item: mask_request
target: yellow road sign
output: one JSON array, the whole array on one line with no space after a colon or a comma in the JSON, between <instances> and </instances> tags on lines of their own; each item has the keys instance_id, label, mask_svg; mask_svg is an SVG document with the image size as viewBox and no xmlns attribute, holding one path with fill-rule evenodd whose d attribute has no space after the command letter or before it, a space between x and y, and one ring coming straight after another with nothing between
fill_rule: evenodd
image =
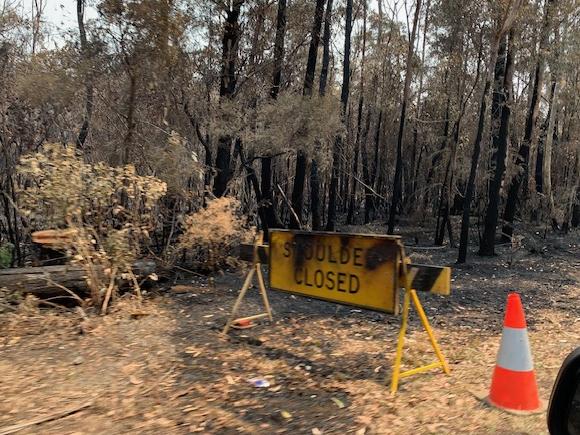
<instances>
[{"instance_id":1,"label":"yellow road sign","mask_svg":"<svg viewBox=\"0 0 580 435\"><path fill-rule=\"evenodd\" d=\"M270 288L324 300L390 313L396 313L398 309L398 302L400 250L398 243L399 238L394 236L361 235L349 234L276 230L271 230L270 235L269 264Z\"/></svg>"}]
</instances>

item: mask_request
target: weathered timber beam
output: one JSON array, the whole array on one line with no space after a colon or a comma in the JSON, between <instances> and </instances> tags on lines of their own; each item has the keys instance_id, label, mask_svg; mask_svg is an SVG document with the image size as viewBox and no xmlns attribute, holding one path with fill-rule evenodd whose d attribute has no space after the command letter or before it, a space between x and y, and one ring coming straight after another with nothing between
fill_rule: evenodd
<instances>
[{"instance_id":1,"label":"weathered timber beam","mask_svg":"<svg viewBox=\"0 0 580 435\"><path fill-rule=\"evenodd\" d=\"M0 287L4 287L12 290L36 294L42 294L63 293L58 285L74 290L86 291L88 289L86 281L86 273L82 267L74 265L57 265L55 266L34 267L7 269L0 270ZM132 268L134 273L137 277L145 277L155 272L156 268L155 262L150 260L141 260L134 263Z\"/></svg>"}]
</instances>

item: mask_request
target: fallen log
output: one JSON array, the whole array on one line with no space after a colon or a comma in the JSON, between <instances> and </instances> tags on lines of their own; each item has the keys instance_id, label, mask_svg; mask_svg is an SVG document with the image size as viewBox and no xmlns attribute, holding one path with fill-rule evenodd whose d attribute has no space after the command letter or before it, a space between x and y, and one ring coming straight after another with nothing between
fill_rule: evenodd
<instances>
[{"instance_id":1,"label":"fallen log","mask_svg":"<svg viewBox=\"0 0 580 435\"><path fill-rule=\"evenodd\" d=\"M82 267L75 265L57 265L55 266L34 267L5 269L0 269L0 288L4 287L10 290L41 295L44 294L58 294L63 292L59 285L68 289L83 292L89 291L86 280L86 273ZM156 268L155 262L150 260L140 260L133 264L133 272L137 278L144 278L155 272Z\"/></svg>"}]
</instances>

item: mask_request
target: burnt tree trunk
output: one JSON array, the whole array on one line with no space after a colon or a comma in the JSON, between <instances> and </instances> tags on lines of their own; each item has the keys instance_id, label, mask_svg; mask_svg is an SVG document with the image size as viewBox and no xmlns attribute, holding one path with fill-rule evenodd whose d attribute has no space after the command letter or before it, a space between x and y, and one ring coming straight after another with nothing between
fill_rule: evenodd
<instances>
[{"instance_id":1,"label":"burnt tree trunk","mask_svg":"<svg viewBox=\"0 0 580 435\"><path fill-rule=\"evenodd\" d=\"M302 207L304 200L304 187L306 176L307 158L305 153L300 149L297 154L295 170L294 187L292 193L291 203L294 213L290 213L291 218L290 223L290 228L295 229L299 229L303 227Z\"/></svg>"},{"instance_id":2,"label":"burnt tree trunk","mask_svg":"<svg viewBox=\"0 0 580 435\"><path fill-rule=\"evenodd\" d=\"M92 73L89 63L90 59L90 53L84 21L85 0L77 0L77 19L78 23L81 53L83 64L85 87L85 111L83 120L77 139L77 145L79 148L83 148L88 134L92 116L94 93Z\"/></svg>"},{"instance_id":3,"label":"burnt tree trunk","mask_svg":"<svg viewBox=\"0 0 580 435\"><path fill-rule=\"evenodd\" d=\"M282 226L275 208L272 184L272 162L273 158L270 156L266 156L261 159L261 185L262 203L261 207L264 211L266 218L268 228L280 228Z\"/></svg>"},{"instance_id":4,"label":"burnt tree trunk","mask_svg":"<svg viewBox=\"0 0 580 435\"><path fill-rule=\"evenodd\" d=\"M323 48L322 66L321 67L319 83L319 97L325 97L326 89L328 78L328 73L330 57L330 28L333 0L328 0L325 13L324 24L324 31L322 40ZM322 212L320 208L320 204L324 204L320 196L320 181L317 161L314 157L311 162L310 181L312 225L312 229L316 231L322 229Z\"/></svg>"},{"instance_id":5,"label":"burnt tree trunk","mask_svg":"<svg viewBox=\"0 0 580 435\"><path fill-rule=\"evenodd\" d=\"M501 88L501 100L503 104L498 109L501 115L497 138L493 164L494 172L489 191L489 201L485 219L484 230L482 238L480 242L479 254L490 256L495 254L495 240L497 224L499 215L500 195L500 190L506 167L505 161L507 155L512 98L511 91L513 83L514 63L514 33L512 30L509 35L503 82Z\"/></svg>"},{"instance_id":6,"label":"burnt tree trunk","mask_svg":"<svg viewBox=\"0 0 580 435\"><path fill-rule=\"evenodd\" d=\"M268 233L269 226L268 219L266 215L264 207L261 206L263 199L259 181L252 164L248 162L244 152L242 141L238 138L235 143L236 151L239 155L240 161L246 172L248 177L248 180L254 192L258 206L258 213L264 233Z\"/></svg>"},{"instance_id":7,"label":"burnt tree trunk","mask_svg":"<svg viewBox=\"0 0 580 435\"><path fill-rule=\"evenodd\" d=\"M199 123L192 113L188 101L183 101L183 106L184 112L187 117L189 121L191 126L195 131L198 139L204 149L204 163L206 167L206 170L204 174L204 191L208 191L210 187L211 179L211 169L213 166L212 150L211 150L209 134L204 135L201 131Z\"/></svg>"},{"instance_id":8,"label":"burnt tree trunk","mask_svg":"<svg viewBox=\"0 0 580 435\"><path fill-rule=\"evenodd\" d=\"M513 178L509 187L505 210L503 215L505 223L502 233L504 241L510 241L513 234L513 223L517 211L520 192L523 183L527 186L528 174L530 163L530 151L537 135L537 122L544 79L544 68L546 52L548 48L552 11L556 0L546 0L544 13L544 17L541 31L538 56L534 76L534 84L531 97L531 101L527 116L523 140L519 148L516 163L518 170Z\"/></svg>"},{"instance_id":9,"label":"burnt tree trunk","mask_svg":"<svg viewBox=\"0 0 580 435\"><path fill-rule=\"evenodd\" d=\"M276 25L276 31L274 49L274 59L272 85L270 95L273 99L277 98L279 93L282 79L282 67L285 50L285 38L287 17L286 19L287 0L278 0L278 7Z\"/></svg>"},{"instance_id":10,"label":"burnt tree trunk","mask_svg":"<svg viewBox=\"0 0 580 435\"><path fill-rule=\"evenodd\" d=\"M320 182L319 178L318 165L315 159L312 159L311 163L310 180L310 196L312 220L312 230L317 231L322 228L321 220L320 203Z\"/></svg>"},{"instance_id":11,"label":"burnt tree trunk","mask_svg":"<svg viewBox=\"0 0 580 435\"><path fill-rule=\"evenodd\" d=\"M132 66L128 63L129 85L129 95L127 105L127 116L126 114L127 130L124 139L123 145L122 164L126 165L130 163L132 146L134 133L136 127L135 118L135 110L137 87L137 79Z\"/></svg>"},{"instance_id":12,"label":"burnt tree trunk","mask_svg":"<svg viewBox=\"0 0 580 435\"><path fill-rule=\"evenodd\" d=\"M478 126L474 143L470 171L469 176L465 190L460 237L460 243L457 263L465 263L467 256L467 250L469 239L469 232L471 204L475 189L475 180L481 148L481 143L485 121L488 94L491 87L491 83L494 77L494 72L500 43L504 35L512 28L522 4L519 0L509 4L502 22L499 25L492 37L492 41L490 49L490 59L487 68L485 84L481 99L480 105Z\"/></svg>"},{"instance_id":13,"label":"burnt tree trunk","mask_svg":"<svg viewBox=\"0 0 580 435\"><path fill-rule=\"evenodd\" d=\"M83 267L76 265L55 265L51 266L18 268L0 270L0 288L4 287L10 290L39 295L67 294L63 288L88 292L87 277L87 273ZM156 263L149 260L139 260L132 264L132 271L137 278L146 278L156 271ZM121 286L133 283L128 280L121 279L119 283ZM103 274L102 268L99 268L95 271L99 274Z\"/></svg>"},{"instance_id":14,"label":"burnt tree trunk","mask_svg":"<svg viewBox=\"0 0 580 435\"><path fill-rule=\"evenodd\" d=\"M352 20L353 0L346 0L345 22L345 35L343 65L343 74L341 92L341 112L343 123L346 123L346 114L349 95L350 83L350 51L352 27ZM341 144L341 138L336 137L333 146L333 159L331 173L331 180L329 188L328 215L326 227L326 231L334 231L336 222L337 197L339 169L340 161L339 148ZM343 184L347 185L347 179L345 175Z\"/></svg>"},{"instance_id":15,"label":"burnt tree trunk","mask_svg":"<svg viewBox=\"0 0 580 435\"><path fill-rule=\"evenodd\" d=\"M505 104L506 98L504 90L504 84L506 67L507 53L507 40L505 37L500 44L494 72L494 88L492 93L491 116L491 134L492 144L489 165L489 169L491 173L495 173L496 163L496 154L499 146L502 109ZM491 181L489 187L489 193L491 196Z\"/></svg>"},{"instance_id":16,"label":"burnt tree trunk","mask_svg":"<svg viewBox=\"0 0 580 435\"><path fill-rule=\"evenodd\" d=\"M239 16L244 0L234 0L226 10L226 20L224 26L224 31L222 41L222 61L220 79L220 99L229 99L233 98L236 86L236 68L240 35ZM218 142L215 167L216 173L214 181L213 192L216 197L222 197L226 192L228 183L232 177L231 158L232 138L226 134L219 137Z\"/></svg>"},{"instance_id":17,"label":"burnt tree trunk","mask_svg":"<svg viewBox=\"0 0 580 435\"><path fill-rule=\"evenodd\" d=\"M328 78L328 74L330 58L330 49L331 27L332 10L333 6L333 0L327 0L327 2L324 19L324 28L322 41L323 47L322 65L321 66L319 86L319 95L325 97Z\"/></svg>"},{"instance_id":18,"label":"burnt tree trunk","mask_svg":"<svg viewBox=\"0 0 580 435\"><path fill-rule=\"evenodd\" d=\"M552 158L552 150L554 142L554 136L556 135L555 124L556 115L558 103L558 86L557 79L554 79L551 84L549 103L549 108L546 123L546 132L544 144L544 150L542 163L541 180L542 190L546 199L549 218L553 218L554 206L554 199L552 189L552 178L551 174Z\"/></svg>"},{"instance_id":19,"label":"burnt tree trunk","mask_svg":"<svg viewBox=\"0 0 580 435\"><path fill-rule=\"evenodd\" d=\"M309 49L306 69L303 90L303 95L307 97L312 96L318 49L320 41L320 34L322 23L323 13L325 1L323 0L316 0L316 5Z\"/></svg>"},{"instance_id":20,"label":"burnt tree trunk","mask_svg":"<svg viewBox=\"0 0 580 435\"><path fill-rule=\"evenodd\" d=\"M377 185L377 176L380 159L380 148L381 132L383 113L381 109L378 116L374 140L374 153L370 168L369 186L378 192ZM374 194L370 195L365 203L366 208L365 211L365 221L371 221L375 217L376 205Z\"/></svg>"},{"instance_id":21,"label":"burnt tree trunk","mask_svg":"<svg viewBox=\"0 0 580 435\"><path fill-rule=\"evenodd\" d=\"M423 91L423 87L425 64L426 41L429 24L429 16L431 0L427 0L426 5L422 39L423 41L421 52L421 67L419 73L419 86L417 94L417 104L416 109L417 113L416 117L417 119L413 127L413 137L411 158L410 167L411 175L408 187L408 197L412 198L410 206L410 210L413 211L416 203L414 200L416 194L417 180L419 169L420 160L417 156L417 151L419 139L419 121L421 120L422 112L422 103L421 99Z\"/></svg>"},{"instance_id":22,"label":"burnt tree trunk","mask_svg":"<svg viewBox=\"0 0 580 435\"><path fill-rule=\"evenodd\" d=\"M277 99L280 90L282 79L282 67L284 56L284 50L286 27L286 18L287 0L278 0L278 7L276 23L276 30L274 50L274 64L271 90L270 95L272 99ZM272 185L272 179L273 175L272 171L273 157L268 155L261 159L261 184L262 202L261 206L264 210L267 223L269 228L278 228L282 226L275 207ZM266 241L269 236L265 233Z\"/></svg>"},{"instance_id":23,"label":"burnt tree trunk","mask_svg":"<svg viewBox=\"0 0 580 435\"><path fill-rule=\"evenodd\" d=\"M485 118L487 110L487 100L494 74L501 35L495 35L490 54L490 59L487 70L487 76L481 98L478 119L477 131L475 136L469 176L465 190L460 237L460 243L457 263L465 263L467 256L467 249L469 238L469 232L471 205L475 189L475 181L481 148L481 143L485 122Z\"/></svg>"},{"instance_id":24,"label":"burnt tree trunk","mask_svg":"<svg viewBox=\"0 0 580 435\"><path fill-rule=\"evenodd\" d=\"M325 0L317 0L315 10L310 44L309 49L303 89L303 96L307 98L312 96L317 57L318 48L320 40L320 36ZM292 207L298 218L302 224L303 216L303 204L307 158L304 150L298 150L296 160L295 175L292 196ZM292 227L296 228L297 223L295 218L293 218Z\"/></svg>"},{"instance_id":25,"label":"burnt tree trunk","mask_svg":"<svg viewBox=\"0 0 580 435\"><path fill-rule=\"evenodd\" d=\"M365 198L365 203L364 222L365 224L369 223L370 217L370 204L372 200L372 192L370 188L371 181L367 146L368 134L370 128L371 118L371 113L369 110L365 123L365 127L363 137L361 144L362 172L364 184Z\"/></svg>"},{"instance_id":26,"label":"burnt tree trunk","mask_svg":"<svg viewBox=\"0 0 580 435\"><path fill-rule=\"evenodd\" d=\"M412 76L412 61L421 5L421 0L417 0L416 3L411 34L409 42L406 63L405 80L400 114L399 127L397 142L395 171L392 198L387 227L388 234L393 234L395 225L396 214L402 199L402 173L403 167L402 146L404 138L406 119L406 114Z\"/></svg>"},{"instance_id":27,"label":"burnt tree trunk","mask_svg":"<svg viewBox=\"0 0 580 435\"><path fill-rule=\"evenodd\" d=\"M423 208L426 210L429 206L431 201L432 185L432 181L437 167L440 162L442 154L446 147L449 140L450 118L451 100L448 95L446 103L446 107L444 116L443 137L439 149L431 158L427 174L425 192L423 199ZM445 80L447 80L448 73L446 70L445 76ZM449 96L449 91L446 92ZM426 212L422 215L425 216Z\"/></svg>"},{"instance_id":28,"label":"burnt tree trunk","mask_svg":"<svg viewBox=\"0 0 580 435\"><path fill-rule=\"evenodd\" d=\"M455 163L457 148L459 144L459 139L461 124L464 112L462 110L453 126L453 141L450 147L450 151L445 171L443 183L441 188L438 209L435 238L434 244L438 246L442 246L444 241L445 230L448 229L450 245L453 246L453 239L450 218L451 198L453 183L453 178L455 170Z\"/></svg>"},{"instance_id":29,"label":"burnt tree trunk","mask_svg":"<svg viewBox=\"0 0 580 435\"><path fill-rule=\"evenodd\" d=\"M559 46L561 41L559 29L557 25L554 30L554 43L555 49L553 58L555 58L551 67L551 79L548 114L545 125L546 129L544 145L544 151L542 160L540 161L538 152L538 162L536 166L539 170L536 171L536 183L537 191L545 194L549 210L550 217L553 218L554 206L554 199L552 189L552 173L551 169L552 157L552 148L554 143L558 141L558 128L556 124L558 108L558 96L560 76L560 65L558 65L558 61L560 54Z\"/></svg>"},{"instance_id":30,"label":"burnt tree trunk","mask_svg":"<svg viewBox=\"0 0 580 435\"><path fill-rule=\"evenodd\" d=\"M359 98L357 122L357 129L354 152L354 159L351 176L352 180L349 196L349 203L346 223L351 226L354 222L354 216L356 196L358 182L357 178L359 161L361 135L363 111L363 97L362 94Z\"/></svg>"}]
</instances>

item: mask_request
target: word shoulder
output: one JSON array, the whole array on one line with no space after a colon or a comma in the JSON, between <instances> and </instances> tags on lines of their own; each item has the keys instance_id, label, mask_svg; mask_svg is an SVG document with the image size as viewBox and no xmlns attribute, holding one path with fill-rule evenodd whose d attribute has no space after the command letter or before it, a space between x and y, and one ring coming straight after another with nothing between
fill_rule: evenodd
<instances>
[{"instance_id":1,"label":"word shoulder","mask_svg":"<svg viewBox=\"0 0 580 435\"><path fill-rule=\"evenodd\" d=\"M302 257L302 259L307 261L314 260L321 262L344 265L349 264L360 267L364 267L363 248L359 247L343 246L339 247L323 244L305 244L297 247L297 243L285 242L284 245L283 255L287 258L297 255Z\"/></svg>"}]
</instances>

